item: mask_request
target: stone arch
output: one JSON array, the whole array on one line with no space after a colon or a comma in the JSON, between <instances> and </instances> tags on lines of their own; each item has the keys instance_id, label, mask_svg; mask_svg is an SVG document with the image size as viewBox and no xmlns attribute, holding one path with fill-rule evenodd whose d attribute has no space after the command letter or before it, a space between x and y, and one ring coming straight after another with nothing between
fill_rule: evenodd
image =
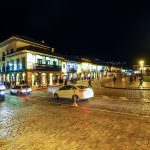
<instances>
[{"instance_id":1,"label":"stone arch","mask_svg":"<svg viewBox=\"0 0 150 150\"><path fill-rule=\"evenodd\" d=\"M47 85L47 77L46 73L43 72L41 75L41 82L42 86L43 86Z\"/></svg>"},{"instance_id":2,"label":"stone arch","mask_svg":"<svg viewBox=\"0 0 150 150\"><path fill-rule=\"evenodd\" d=\"M35 72L35 73L32 74L32 86L39 86L39 74Z\"/></svg>"}]
</instances>

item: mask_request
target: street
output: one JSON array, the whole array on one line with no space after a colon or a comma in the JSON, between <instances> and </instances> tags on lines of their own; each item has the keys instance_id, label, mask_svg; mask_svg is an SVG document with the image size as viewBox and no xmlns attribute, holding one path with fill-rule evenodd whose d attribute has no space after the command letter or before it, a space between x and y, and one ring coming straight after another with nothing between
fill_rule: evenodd
<instances>
[{"instance_id":1,"label":"street","mask_svg":"<svg viewBox=\"0 0 150 150\"><path fill-rule=\"evenodd\" d=\"M101 88L98 83L94 83L93 88L96 95L92 99L78 102L78 107L72 107L73 100L54 100L47 91L47 89L37 90L30 95L15 96L8 93L5 96L5 100L0 103L0 150L35 150L37 149L42 150L60 150L86 150L98 150L102 149L107 150L127 150L134 149L138 150L145 149L150 149L150 104L142 101L131 101L127 99L125 90Z\"/></svg>"}]
</instances>

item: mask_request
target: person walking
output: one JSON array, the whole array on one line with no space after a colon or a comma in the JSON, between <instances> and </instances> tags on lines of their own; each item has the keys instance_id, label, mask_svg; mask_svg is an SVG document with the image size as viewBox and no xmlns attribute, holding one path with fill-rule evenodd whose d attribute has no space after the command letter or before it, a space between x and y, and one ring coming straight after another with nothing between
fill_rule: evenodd
<instances>
[{"instance_id":1,"label":"person walking","mask_svg":"<svg viewBox=\"0 0 150 150\"><path fill-rule=\"evenodd\" d=\"M136 83L136 75L134 75L134 80Z\"/></svg>"},{"instance_id":2,"label":"person walking","mask_svg":"<svg viewBox=\"0 0 150 150\"><path fill-rule=\"evenodd\" d=\"M67 85L67 80L66 78L64 84Z\"/></svg>"},{"instance_id":3,"label":"person walking","mask_svg":"<svg viewBox=\"0 0 150 150\"><path fill-rule=\"evenodd\" d=\"M139 80L139 81L140 82L138 87L139 89L142 85L142 88L144 88L143 85L143 79L142 76Z\"/></svg>"},{"instance_id":4,"label":"person walking","mask_svg":"<svg viewBox=\"0 0 150 150\"><path fill-rule=\"evenodd\" d=\"M88 87L92 87L91 80L91 78L89 78L88 85Z\"/></svg>"},{"instance_id":5,"label":"person walking","mask_svg":"<svg viewBox=\"0 0 150 150\"><path fill-rule=\"evenodd\" d=\"M115 75L113 79L114 83L115 84L116 79Z\"/></svg>"},{"instance_id":6,"label":"person walking","mask_svg":"<svg viewBox=\"0 0 150 150\"><path fill-rule=\"evenodd\" d=\"M132 76L130 76L130 85L132 82Z\"/></svg>"}]
</instances>

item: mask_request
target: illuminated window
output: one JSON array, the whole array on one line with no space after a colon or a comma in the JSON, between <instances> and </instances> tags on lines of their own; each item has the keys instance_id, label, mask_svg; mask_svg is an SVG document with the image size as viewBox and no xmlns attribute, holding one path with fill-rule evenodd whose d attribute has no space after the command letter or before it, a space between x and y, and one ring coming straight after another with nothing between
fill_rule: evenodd
<instances>
[{"instance_id":1,"label":"illuminated window","mask_svg":"<svg viewBox=\"0 0 150 150\"><path fill-rule=\"evenodd\" d=\"M20 59L18 57L17 62L17 70L21 69L20 68Z\"/></svg>"},{"instance_id":2,"label":"illuminated window","mask_svg":"<svg viewBox=\"0 0 150 150\"><path fill-rule=\"evenodd\" d=\"M25 58L22 58L22 69L25 69Z\"/></svg>"},{"instance_id":3,"label":"illuminated window","mask_svg":"<svg viewBox=\"0 0 150 150\"><path fill-rule=\"evenodd\" d=\"M40 64L42 64L42 59L37 59L37 63Z\"/></svg>"},{"instance_id":4,"label":"illuminated window","mask_svg":"<svg viewBox=\"0 0 150 150\"><path fill-rule=\"evenodd\" d=\"M50 60L46 60L46 65L50 65Z\"/></svg>"},{"instance_id":5,"label":"illuminated window","mask_svg":"<svg viewBox=\"0 0 150 150\"><path fill-rule=\"evenodd\" d=\"M65 64L63 64L63 68L65 69Z\"/></svg>"},{"instance_id":6,"label":"illuminated window","mask_svg":"<svg viewBox=\"0 0 150 150\"><path fill-rule=\"evenodd\" d=\"M14 71L14 60L11 60L9 66L11 71Z\"/></svg>"},{"instance_id":7,"label":"illuminated window","mask_svg":"<svg viewBox=\"0 0 150 150\"><path fill-rule=\"evenodd\" d=\"M56 66L57 64L57 62L55 61L53 61L53 65Z\"/></svg>"},{"instance_id":8,"label":"illuminated window","mask_svg":"<svg viewBox=\"0 0 150 150\"><path fill-rule=\"evenodd\" d=\"M60 67L62 65L62 61L60 60L58 62L60 63L58 63Z\"/></svg>"}]
</instances>

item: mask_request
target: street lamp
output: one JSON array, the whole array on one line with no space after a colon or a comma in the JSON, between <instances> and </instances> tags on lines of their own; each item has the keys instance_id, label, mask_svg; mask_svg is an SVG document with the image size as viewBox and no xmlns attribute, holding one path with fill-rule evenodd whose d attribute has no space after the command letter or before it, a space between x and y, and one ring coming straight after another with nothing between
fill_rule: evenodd
<instances>
[{"instance_id":1,"label":"street lamp","mask_svg":"<svg viewBox=\"0 0 150 150\"><path fill-rule=\"evenodd\" d=\"M144 66L144 61L142 60L140 60L139 63L140 64L141 76L142 78L142 70Z\"/></svg>"}]
</instances>

